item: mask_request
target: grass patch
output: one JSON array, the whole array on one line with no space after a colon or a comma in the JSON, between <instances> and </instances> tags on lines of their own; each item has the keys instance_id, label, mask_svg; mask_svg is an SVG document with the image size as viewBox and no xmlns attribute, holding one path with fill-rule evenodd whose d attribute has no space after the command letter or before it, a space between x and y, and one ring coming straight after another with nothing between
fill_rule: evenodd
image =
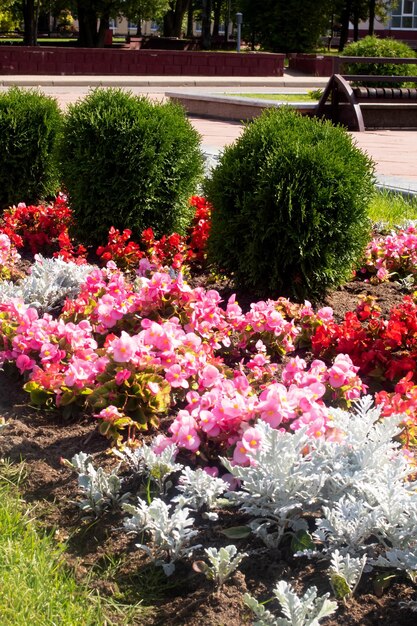
<instances>
[{"instance_id":1,"label":"grass patch","mask_svg":"<svg viewBox=\"0 0 417 626\"><path fill-rule=\"evenodd\" d=\"M55 626L109 626L117 624L140 624L132 613L138 613L137 606L120 606L113 600L104 598L88 589L87 583L79 584L64 562L65 546L56 542L51 535L40 533L34 521L34 510L29 508L20 498L17 486L22 478L22 471L0 460L0 613L2 626Z\"/></svg>"},{"instance_id":2,"label":"grass patch","mask_svg":"<svg viewBox=\"0 0 417 626\"><path fill-rule=\"evenodd\" d=\"M390 226L400 225L407 220L417 220L417 196L413 197L407 197L397 193L385 190L378 190L371 200L368 212L370 219L374 222L383 222Z\"/></svg>"},{"instance_id":3,"label":"grass patch","mask_svg":"<svg viewBox=\"0 0 417 626\"><path fill-rule=\"evenodd\" d=\"M309 93L305 94L268 94L262 93L258 94L238 93L226 93L225 96L236 97L242 97L254 99L261 99L278 101L287 102L312 102L318 99L313 97Z\"/></svg>"}]
</instances>

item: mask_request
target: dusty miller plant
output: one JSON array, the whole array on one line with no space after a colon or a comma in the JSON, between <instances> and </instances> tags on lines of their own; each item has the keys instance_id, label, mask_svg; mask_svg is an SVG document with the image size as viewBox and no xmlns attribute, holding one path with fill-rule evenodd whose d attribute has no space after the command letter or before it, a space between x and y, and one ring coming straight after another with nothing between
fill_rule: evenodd
<instances>
[{"instance_id":1,"label":"dusty miller plant","mask_svg":"<svg viewBox=\"0 0 417 626\"><path fill-rule=\"evenodd\" d=\"M176 506L170 513L170 508L162 499L156 498L148 505L142 499L138 497L138 506L123 504L124 511L132 516L124 521L124 526L127 531L137 534L148 532L152 540L155 555L149 547L143 544L135 544L138 548L143 550L154 560L155 564L162 567L166 575L170 576L175 570L175 562L179 559L187 557L199 546L190 546L190 541L199 531L192 529L195 520L189 516L189 509Z\"/></svg>"},{"instance_id":2,"label":"dusty miller plant","mask_svg":"<svg viewBox=\"0 0 417 626\"><path fill-rule=\"evenodd\" d=\"M193 566L195 570L204 573L207 578L214 581L217 586L221 586L225 581L238 567L241 562L247 555L246 553L238 553L236 546L232 545L229 545L218 549L211 547L205 549L204 551L209 563L202 561L197 561Z\"/></svg>"},{"instance_id":3,"label":"dusty miller plant","mask_svg":"<svg viewBox=\"0 0 417 626\"><path fill-rule=\"evenodd\" d=\"M401 430L399 425L403 419L401 415L380 419L380 409L372 406L372 398L366 397L357 403L353 412L332 409L333 426L344 434L343 442L338 443L321 440L312 441L302 428L294 434L278 432L265 424L258 424L263 431L263 447L252 453L254 464L247 467L232 466L228 460L223 461L228 470L242 482L241 491L227 496L252 517L251 528L270 546L278 544L285 532L303 527L300 512L314 512L318 517L315 538L321 543L322 555L328 557L336 549L344 554L373 556L373 549L378 542L388 549L393 547L405 550L414 544L417 531L417 482L410 480L413 469L393 439Z\"/></svg>"},{"instance_id":4,"label":"dusty miller plant","mask_svg":"<svg viewBox=\"0 0 417 626\"><path fill-rule=\"evenodd\" d=\"M66 298L73 298L77 296L80 286L84 282L86 277L94 268L90 264L78 265L72 262L66 262L59 258L46 258L39 254L35 256L35 261L31 268L30 274L16 284L5 281L0 283L0 302L4 302L12 298L21 298L26 304L35 308L41 313L47 312L62 304Z\"/></svg>"},{"instance_id":5,"label":"dusty miller plant","mask_svg":"<svg viewBox=\"0 0 417 626\"><path fill-rule=\"evenodd\" d=\"M361 558L351 558L349 554L341 555L337 549L331 556L330 567L328 573L330 583L336 598L344 600L353 595L360 581L367 559L366 554Z\"/></svg>"},{"instance_id":6,"label":"dusty miller plant","mask_svg":"<svg viewBox=\"0 0 417 626\"><path fill-rule=\"evenodd\" d=\"M227 490L228 486L222 479L211 476L201 468L194 470L188 467L184 467L177 486L177 488L182 494L172 499L174 501L182 503L194 510L199 510L204 507L208 509L202 516L213 521L218 519L218 514L209 510L220 504L219 498Z\"/></svg>"},{"instance_id":7,"label":"dusty miller plant","mask_svg":"<svg viewBox=\"0 0 417 626\"><path fill-rule=\"evenodd\" d=\"M121 494L121 480L117 474L118 468L114 469L110 474L105 472L101 467L97 469L94 468L91 456L81 452L68 461L63 461L67 466L77 472L78 476L78 486L85 498L76 503L84 513L93 514L97 517L101 515L106 509L116 509L129 499L130 493Z\"/></svg>"},{"instance_id":8,"label":"dusty miller plant","mask_svg":"<svg viewBox=\"0 0 417 626\"><path fill-rule=\"evenodd\" d=\"M265 423L259 422L258 427L262 432L263 447L252 454L256 464L246 467L232 465L227 459L222 459L223 464L233 475L241 481L241 490L228 494L231 501L240 505L242 511L254 518L249 524L254 532L270 547L277 546L287 529L298 530L306 526L300 512L313 509L327 479L328 471L325 458L305 451L312 441L304 428L294 433L284 433L273 429Z\"/></svg>"},{"instance_id":9,"label":"dusty miller plant","mask_svg":"<svg viewBox=\"0 0 417 626\"><path fill-rule=\"evenodd\" d=\"M322 596L317 596L317 588L313 586L307 590L300 599L297 595L286 581L281 580L277 584L274 590L274 595L280 603L282 612L285 617L277 617L268 610L254 598L248 594L244 594L244 602L255 614L258 619L254 622L253 626L318 626L321 619L333 614L337 608L337 603L329 600L329 593Z\"/></svg>"},{"instance_id":10,"label":"dusty miller plant","mask_svg":"<svg viewBox=\"0 0 417 626\"><path fill-rule=\"evenodd\" d=\"M183 465L175 462L175 457L178 451L177 445L173 444L166 447L161 453L157 454L150 446L145 444L136 448L132 448L125 446L122 450L113 449L115 455L128 465L133 472L139 474L147 474L150 478L157 486L161 494L172 485L166 482L168 476L182 469Z\"/></svg>"}]
</instances>

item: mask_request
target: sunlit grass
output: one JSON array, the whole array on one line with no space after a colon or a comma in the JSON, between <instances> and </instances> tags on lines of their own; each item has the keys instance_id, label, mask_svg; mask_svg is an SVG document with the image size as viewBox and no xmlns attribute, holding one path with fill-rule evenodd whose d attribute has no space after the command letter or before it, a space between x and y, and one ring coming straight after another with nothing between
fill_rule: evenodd
<instances>
[{"instance_id":1,"label":"sunlit grass","mask_svg":"<svg viewBox=\"0 0 417 626\"><path fill-rule=\"evenodd\" d=\"M64 561L65 546L57 542L51 535L40 532L35 521L36 511L21 500L16 483L21 482L22 470L1 461L0 468L0 602L1 626L101 626L141 624L140 613L142 609L137 605L122 605L112 599L104 598L89 589L87 580L84 584L78 583Z\"/></svg>"},{"instance_id":2,"label":"sunlit grass","mask_svg":"<svg viewBox=\"0 0 417 626\"><path fill-rule=\"evenodd\" d=\"M374 222L384 222L389 226L400 225L408 220L417 220L417 196L406 197L401 194L383 190L376 192L371 201L368 212L370 219Z\"/></svg>"},{"instance_id":3,"label":"sunlit grass","mask_svg":"<svg viewBox=\"0 0 417 626\"><path fill-rule=\"evenodd\" d=\"M225 95L233 97L242 97L254 99L271 100L286 102L313 102L317 100L314 98L308 93L300 94L272 94L260 93L256 94L250 93L226 93Z\"/></svg>"}]
</instances>

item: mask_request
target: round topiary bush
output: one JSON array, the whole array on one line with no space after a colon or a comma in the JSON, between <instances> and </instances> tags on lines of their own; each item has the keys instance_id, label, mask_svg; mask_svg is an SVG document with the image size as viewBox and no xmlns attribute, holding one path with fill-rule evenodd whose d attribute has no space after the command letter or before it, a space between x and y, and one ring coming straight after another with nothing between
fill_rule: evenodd
<instances>
[{"instance_id":1,"label":"round topiary bush","mask_svg":"<svg viewBox=\"0 0 417 626\"><path fill-rule=\"evenodd\" d=\"M56 161L56 149L62 121L62 117L56 100L41 93L16 88L12 88L0 95L0 135L1 139L0 162L0 208L4 209L19 202L34 203L48 195L57 193L59 179Z\"/></svg>"},{"instance_id":2,"label":"round topiary bush","mask_svg":"<svg viewBox=\"0 0 417 626\"><path fill-rule=\"evenodd\" d=\"M248 287L263 295L280 296L313 297L322 295L327 288L339 285L350 276L355 262L361 256L369 236L369 222L367 218L367 206L374 189L374 168L371 159L357 148L349 134L339 126L302 116L287 107L265 111L259 119L247 125L241 137L225 150L205 189L208 200L213 204L212 225L209 241L209 259L221 271L233 276L238 285Z\"/></svg>"},{"instance_id":3,"label":"round topiary bush","mask_svg":"<svg viewBox=\"0 0 417 626\"><path fill-rule=\"evenodd\" d=\"M410 58L416 57L416 52L405 43L397 40L388 38L380 39L375 36L368 36L358 41L345 46L342 56L375 57ZM373 63L344 64L344 71L348 74L392 76L411 76L416 75L417 70L417 66L413 64ZM404 86L408 83L392 83L381 81L370 85L380 87L395 87Z\"/></svg>"},{"instance_id":4,"label":"round topiary bush","mask_svg":"<svg viewBox=\"0 0 417 626\"><path fill-rule=\"evenodd\" d=\"M117 89L96 89L83 100L71 106L65 119L61 148L61 165L64 184L69 194L70 202L76 216L80 235L88 243L105 242L110 227L131 229L134 237L138 237L145 228L152 227L157 235L175 231L183 233L194 213L187 200L194 193L203 168L203 161L199 146L201 139L186 118L182 108L172 103L156 104Z\"/></svg>"}]
</instances>

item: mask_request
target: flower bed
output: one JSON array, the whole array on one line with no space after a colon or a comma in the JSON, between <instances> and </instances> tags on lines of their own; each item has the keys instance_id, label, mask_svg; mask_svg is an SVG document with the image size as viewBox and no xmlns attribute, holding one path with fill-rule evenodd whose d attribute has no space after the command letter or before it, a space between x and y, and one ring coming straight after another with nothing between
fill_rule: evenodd
<instances>
[{"instance_id":1,"label":"flower bed","mask_svg":"<svg viewBox=\"0 0 417 626\"><path fill-rule=\"evenodd\" d=\"M36 407L38 412L17 416L1 432L2 454L16 457L22 429L44 435L53 458L40 446L38 482L44 486L47 474L40 469L48 459L56 482L51 493L68 503L60 511L42 513L47 523L73 529L85 551L81 535L94 518L98 535L105 528L104 551L114 556L129 554L128 574L153 570L181 581L181 601L167 592L159 610L139 623L195 624L203 618L198 606L203 602L207 623L254 623L277 623L257 601L276 596L271 612L301 601L307 624L331 614L324 624L362 624L365 611L374 611L374 623L381 623L378 602L401 624L412 623L415 606L414 573L417 569L415 542L417 527L413 450L415 431L415 347L416 305L412 295L401 296L388 316L382 313L372 298L364 296L340 323L330 306L313 307L309 302L296 304L284 298L253 303L244 311L233 294L224 303L218 290L203 287L205 247L210 225L210 209L202 198L193 198L197 214L187 238L175 234L157 241L151 231L145 231L140 242L130 242L130 233L111 230L108 241L95 252L103 267L87 263L92 253L75 245L70 236L71 215L63 198L48 207L19 207L5 215L1 243L0 269L9 280L22 255L36 253L31 275L14 283L0 283L0 362L14 380L21 380L20 402ZM414 277L412 230L372 241L357 276L371 277L370 288L393 275L393 271ZM311 591L311 561L321 574L319 591ZM348 608L354 592L363 609L356 614ZM218 588L219 607L214 607L212 591ZM90 548L93 563L102 551ZM140 542L132 552L129 536ZM366 393L380 387L373 401ZM202 284L192 287L196 271ZM113 447L112 457L98 452ZM375 599L376 595L386 589L383 601ZM395 597L404 603L388 607ZM287 608L288 624L296 623ZM54 260L39 255L52 252ZM75 505L77 481L80 498Z\"/></svg>"}]
</instances>

